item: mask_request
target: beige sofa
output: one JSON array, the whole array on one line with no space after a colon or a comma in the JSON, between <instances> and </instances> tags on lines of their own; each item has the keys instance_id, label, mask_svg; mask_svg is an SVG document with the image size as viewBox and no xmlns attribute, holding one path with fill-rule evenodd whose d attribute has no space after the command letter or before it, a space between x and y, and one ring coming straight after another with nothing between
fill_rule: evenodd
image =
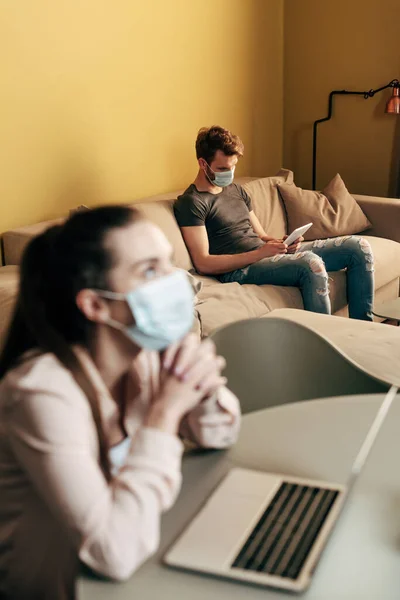
<instances>
[{"instance_id":1,"label":"beige sofa","mask_svg":"<svg viewBox=\"0 0 400 600\"><path fill-rule=\"evenodd\" d=\"M298 288L268 285L264 286L240 285L236 283L222 284L213 277L198 277L203 285L197 301L198 326L203 337L222 325L241 319L264 316L276 308L299 309L303 308L301 295ZM375 292L376 304L399 296L400 255L400 200L355 196L373 226L366 236L371 244L375 260ZM9 316L16 290L18 277L18 267L24 247L33 236L59 220L44 222L10 231L3 235L3 248L6 267L0 268L0 340ZM254 210L268 234L280 237L287 232L284 209L276 188L278 177L264 178L244 178L238 179L251 193ZM174 200L179 192L164 194L146 199L135 205L163 230L173 246L177 266L190 271L193 267L174 217L172 207ZM340 316L347 316L346 281L345 272L331 273L330 292L333 314ZM336 327L339 321L332 321L332 326Z\"/></svg>"}]
</instances>

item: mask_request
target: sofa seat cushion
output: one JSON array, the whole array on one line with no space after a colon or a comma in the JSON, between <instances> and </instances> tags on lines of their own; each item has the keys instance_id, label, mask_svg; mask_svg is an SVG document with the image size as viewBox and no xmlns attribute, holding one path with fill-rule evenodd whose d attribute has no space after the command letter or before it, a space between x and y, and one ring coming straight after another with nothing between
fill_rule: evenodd
<instances>
[{"instance_id":1,"label":"sofa seat cushion","mask_svg":"<svg viewBox=\"0 0 400 600\"><path fill-rule=\"evenodd\" d=\"M237 320L263 316L273 310L281 308L302 309L303 303L300 291L297 287L289 287L270 285L257 286L253 285L241 285L237 283L220 283L217 279L209 277L201 277L196 274L196 278L202 281L203 286L198 296L199 300L197 307L200 317L203 336L208 336L215 329ZM363 236L370 242L374 256L376 272L375 277L375 290L379 290L390 282L399 278L400 274L400 244L387 239ZM329 272L329 283L332 314L343 311L347 305L346 271Z\"/></svg>"},{"instance_id":2,"label":"sofa seat cushion","mask_svg":"<svg viewBox=\"0 0 400 600\"><path fill-rule=\"evenodd\" d=\"M6 266L0 268L0 348L4 340L4 336L8 327L13 310L18 291L19 279L19 268L16 266Z\"/></svg>"},{"instance_id":3,"label":"sofa seat cushion","mask_svg":"<svg viewBox=\"0 0 400 600\"><path fill-rule=\"evenodd\" d=\"M303 308L302 299L298 288L267 285L269 286L242 285L235 283L221 283L214 278L195 275L203 284L199 293L196 307L201 323L201 333L203 337L210 335L214 330L229 323L244 319L261 317L273 309L282 307Z\"/></svg>"},{"instance_id":4,"label":"sofa seat cushion","mask_svg":"<svg viewBox=\"0 0 400 600\"><path fill-rule=\"evenodd\" d=\"M400 276L400 244L387 239L368 236L362 236L370 242L374 257L375 265L375 292L392 281L397 280ZM247 286L252 288L252 292L264 303L267 312L275 308L303 308L301 296L298 288L282 288L288 291L282 297L281 293L281 287L277 286L259 286L257 290L253 290L256 286ZM329 272L329 292L331 303L332 315L344 309L348 305L347 294L347 289L346 272L343 270L335 272ZM275 305L273 299L274 293L276 297L276 288L281 304Z\"/></svg>"}]
</instances>

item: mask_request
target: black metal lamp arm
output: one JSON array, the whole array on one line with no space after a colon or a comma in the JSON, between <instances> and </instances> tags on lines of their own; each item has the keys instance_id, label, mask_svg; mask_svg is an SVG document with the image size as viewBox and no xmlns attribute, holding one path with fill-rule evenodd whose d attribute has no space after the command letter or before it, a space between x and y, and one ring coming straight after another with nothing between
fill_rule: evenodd
<instances>
[{"instance_id":1,"label":"black metal lamp arm","mask_svg":"<svg viewBox=\"0 0 400 600\"><path fill-rule=\"evenodd\" d=\"M333 99L335 95L362 95L364 99L368 99L372 97L376 94L390 87L400 87L400 82L396 78L388 84L379 88L366 91L358 91L336 90L330 92L328 104L328 115L324 118L315 121L313 125L313 144L312 167L312 189L316 190L316 167L317 145L317 128L320 123L330 120L333 113Z\"/></svg>"}]
</instances>

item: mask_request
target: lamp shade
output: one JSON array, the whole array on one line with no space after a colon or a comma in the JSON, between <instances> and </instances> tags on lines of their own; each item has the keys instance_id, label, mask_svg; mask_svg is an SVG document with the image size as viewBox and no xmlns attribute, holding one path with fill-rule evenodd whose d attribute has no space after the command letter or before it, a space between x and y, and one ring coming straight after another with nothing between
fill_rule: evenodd
<instances>
[{"instance_id":1,"label":"lamp shade","mask_svg":"<svg viewBox=\"0 0 400 600\"><path fill-rule=\"evenodd\" d=\"M385 112L391 114L395 114L399 115L400 113L400 86L396 86L391 89L393 89L391 98L388 101L386 107Z\"/></svg>"}]
</instances>

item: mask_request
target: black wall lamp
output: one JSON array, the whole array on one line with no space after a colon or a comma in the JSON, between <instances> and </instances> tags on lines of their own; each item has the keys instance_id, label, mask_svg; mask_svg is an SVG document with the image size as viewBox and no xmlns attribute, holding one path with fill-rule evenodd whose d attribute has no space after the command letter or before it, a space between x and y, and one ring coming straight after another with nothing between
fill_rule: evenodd
<instances>
[{"instance_id":1,"label":"black wall lamp","mask_svg":"<svg viewBox=\"0 0 400 600\"><path fill-rule=\"evenodd\" d=\"M372 89L368 91L358 91L336 90L330 92L329 96L328 111L328 115L324 118L315 121L313 125L313 144L312 167L312 189L316 190L316 173L317 167L316 163L317 155L317 137L318 125L323 122L330 120L333 112L333 99L335 95L362 95L366 100L372 97L376 94L388 88L392 88L392 95L386 104L385 113L400 115L400 83L396 78L386 85L377 89Z\"/></svg>"}]
</instances>

